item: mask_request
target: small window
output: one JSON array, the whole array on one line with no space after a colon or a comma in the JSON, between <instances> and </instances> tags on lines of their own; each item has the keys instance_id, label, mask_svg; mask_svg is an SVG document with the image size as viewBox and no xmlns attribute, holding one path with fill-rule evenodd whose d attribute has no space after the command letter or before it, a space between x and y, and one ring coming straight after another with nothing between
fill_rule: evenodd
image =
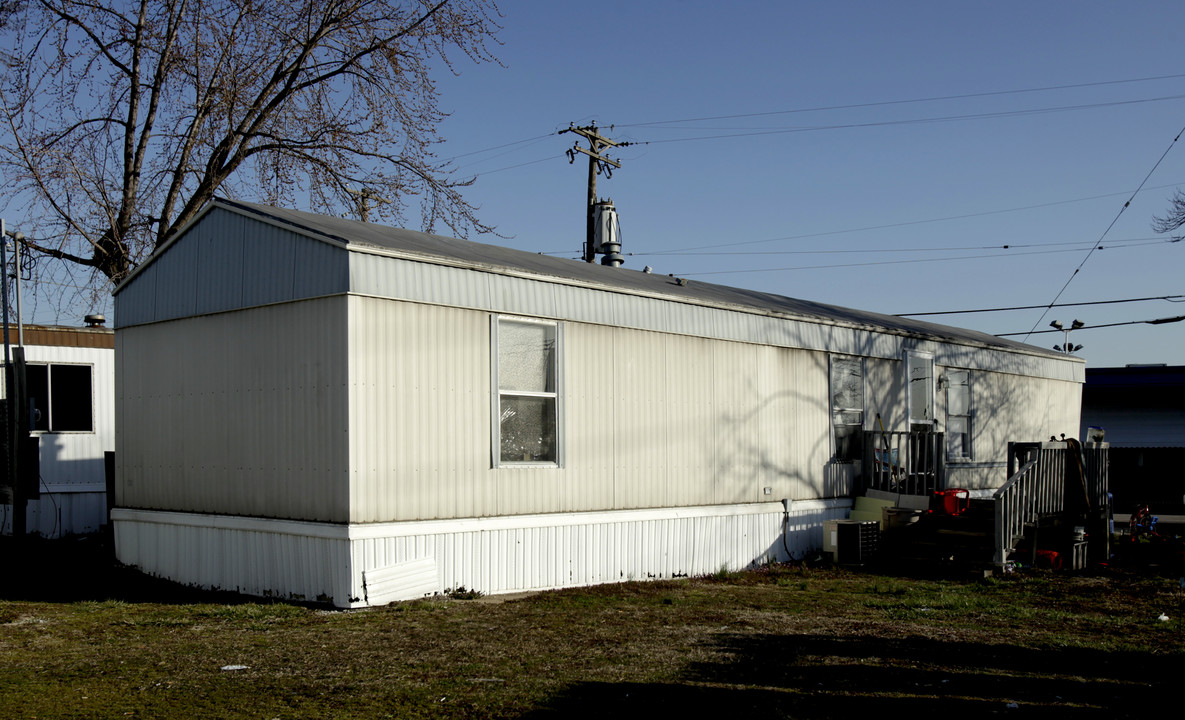
<instances>
[{"instance_id":1,"label":"small window","mask_svg":"<svg viewBox=\"0 0 1185 720\"><path fill-rule=\"evenodd\" d=\"M972 416L970 386L970 372L966 370L947 370L945 376L947 399L947 421L945 433L948 457L952 459L971 459L971 426Z\"/></svg>"},{"instance_id":2,"label":"small window","mask_svg":"<svg viewBox=\"0 0 1185 720\"><path fill-rule=\"evenodd\" d=\"M494 399L494 465L521 464L559 465L559 395L558 360L560 340L560 326L556 323L514 318L498 317L493 324L494 346L494 377L497 390Z\"/></svg>"},{"instance_id":3,"label":"small window","mask_svg":"<svg viewBox=\"0 0 1185 720\"><path fill-rule=\"evenodd\" d=\"M93 413L92 367L88 365L45 364L28 364L26 368L26 386L31 408L30 427L32 431L55 432L90 432L94 430Z\"/></svg>"},{"instance_id":4,"label":"small window","mask_svg":"<svg viewBox=\"0 0 1185 720\"><path fill-rule=\"evenodd\" d=\"M864 364L862 358L848 357L832 357L830 369L831 403L834 459L841 462L850 462L860 459L862 455L864 410Z\"/></svg>"}]
</instances>

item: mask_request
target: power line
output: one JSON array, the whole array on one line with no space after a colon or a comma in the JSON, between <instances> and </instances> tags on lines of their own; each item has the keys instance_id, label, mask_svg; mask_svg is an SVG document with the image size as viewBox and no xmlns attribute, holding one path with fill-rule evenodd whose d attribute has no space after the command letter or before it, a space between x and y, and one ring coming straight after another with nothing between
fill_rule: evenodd
<instances>
[{"instance_id":1,"label":"power line","mask_svg":"<svg viewBox=\"0 0 1185 720\"><path fill-rule=\"evenodd\" d=\"M1185 131L1185 126L1169 144L1131 196L1119 210L1111 222L1103 232L1096 243L1078 265L1030 330L1031 334L1047 315L1048 311L1061 296L1096 250L1097 246L1116 224L1121 216L1156 170Z\"/></svg>"},{"instance_id":2,"label":"power line","mask_svg":"<svg viewBox=\"0 0 1185 720\"><path fill-rule=\"evenodd\" d=\"M1073 330L1076 332L1087 329L1094 329L1139 324L1147 324L1156 325L1174 323L1185 320L1185 316L1175 316L1177 317L1162 318L1150 320L1121 322L1095 325L1084 325ZM1058 333L1065 332L1061 329L1054 329L1050 330L1046 330L1010 333L995 334L996 337L1006 337L1022 335L1027 336L1033 334Z\"/></svg>"},{"instance_id":3,"label":"power line","mask_svg":"<svg viewBox=\"0 0 1185 720\"><path fill-rule=\"evenodd\" d=\"M553 154L546 157L541 158L491 170L484 171L475 175L477 177L522 167L535 164L552 161L564 155Z\"/></svg>"},{"instance_id":4,"label":"power line","mask_svg":"<svg viewBox=\"0 0 1185 720\"><path fill-rule=\"evenodd\" d=\"M670 124L769 116L850 109L855 109L930 102L1044 92L1058 90L1075 89L1185 78L1185 74L1168 75L1039 87L987 92L905 99L852 104L713 116L622 124L617 122L616 127L651 127ZM451 162L459 159L540 140L560 134L564 131L558 130L543 134L451 156L444 162Z\"/></svg>"},{"instance_id":5,"label":"power line","mask_svg":"<svg viewBox=\"0 0 1185 720\"><path fill-rule=\"evenodd\" d=\"M1048 307L1045 305L1029 305L994 308L944 311L937 311L913 313L895 313L899 317L916 317L925 316L984 313L1037 309ZM1052 307L1070 307L1140 302L1158 300L1165 300L1171 302L1182 302L1176 298L1185 298L1185 295L1170 295L1168 296L1159 296L1113 300L1065 303L1056 304Z\"/></svg>"},{"instance_id":6,"label":"power line","mask_svg":"<svg viewBox=\"0 0 1185 720\"><path fill-rule=\"evenodd\" d=\"M1032 251L1016 253L983 255L971 255L955 257L928 258L897 260L873 261L858 263L849 263L773 268L744 269L740 270L723 270L699 272L676 272L675 275L688 277L710 275L807 270L828 269L918 263L942 262L975 259L991 259L1010 258L1027 255L1039 255L1078 252L1077 248L1058 250ZM1111 248L1116 249L1131 247L1130 245ZM645 253L636 253L640 255Z\"/></svg>"},{"instance_id":7,"label":"power line","mask_svg":"<svg viewBox=\"0 0 1185 720\"><path fill-rule=\"evenodd\" d=\"M996 96L1113 85L1182 78L1185 74L1168 75L1109 81L1104 81L1032 88L908 99L831 106L715 116L626 124L618 124L617 127L647 127L659 125L767 116L886 106Z\"/></svg>"},{"instance_id":8,"label":"power line","mask_svg":"<svg viewBox=\"0 0 1185 720\"><path fill-rule=\"evenodd\" d=\"M505 143L487 148L460 154L448 158L445 162L451 162L461 158L519 145L544 139L558 134L558 132L551 132L546 134L511 142Z\"/></svg>"},{"instance_id":9,"label":"power line","mask_svg":"<svg viewBox=\"0 0 1185 720\"><path fill-rule=\"evenodd\" d=\"M698 136L686 138L673 138L635 141L635 144L657 144L722 139L832 130L895 126L930 123L1002 118L1110 107L1183 99L1185 95L1172 95L1145 99L1041 108L1023 110L943 116L902 120L891 120L811 126Z\"/></svg>"},{"instance_id":10,"label":"power line","mask_svg":"<svg viewBox=\"0 0 1185 720\"><path fill-rule=\"evenodd\" d=\"M796 240L903 227L1017 212L1127 195L1131 191L1123 191L1079 198L1009 208L895 223L890 223L837 230L777 237L758 240L741 241L728 243L714 243L706 245L689 247L671 251L660 251L651 254L657 255L683 253L691 250L712 249L726 247L734 247L792 240ZM1147 189L1160 189L1180 187L1184 182L1170 184L1152 187Z\"/></svg>"},{"instance_id":11,"label":"power line","mask_svg":"<svg viewBox=\"0 0 1185 720\"><path fill-rule=\"evenodd\" d=\"M630 253L638 255L693 256L705 256L726 255L730 256L747 255L792 255L815 254L871 254L910 253L944 251L1005 250L1065 246L1071 246L1081 249L1088 245L1082 241L1063 242L966 246L945 246L918 248L883 248L788 250L746 251L658 251L651 253L642 252ZM1111 240L1110 245L1125 244L1133 245L1175 243L1181 241L1175 238L1148 237Z\"/></svg>"}]
</instances>

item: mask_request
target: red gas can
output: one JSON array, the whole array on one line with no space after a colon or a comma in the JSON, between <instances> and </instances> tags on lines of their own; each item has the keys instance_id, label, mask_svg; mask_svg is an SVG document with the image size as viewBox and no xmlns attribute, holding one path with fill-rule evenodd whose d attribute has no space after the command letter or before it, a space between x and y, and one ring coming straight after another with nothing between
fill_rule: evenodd
<instances>
[{"instance_id":1,"label":"red gas can","mask_svg":"<svg viewBox=\"0 0 1185 720\"><path fill-rule=\"evenodd\" d=\"M938 505L945 514L958 516L965 512L969 506L969 491L966 489L956 488L934 492L938 500Z\"/></svg>"}]
</instances>

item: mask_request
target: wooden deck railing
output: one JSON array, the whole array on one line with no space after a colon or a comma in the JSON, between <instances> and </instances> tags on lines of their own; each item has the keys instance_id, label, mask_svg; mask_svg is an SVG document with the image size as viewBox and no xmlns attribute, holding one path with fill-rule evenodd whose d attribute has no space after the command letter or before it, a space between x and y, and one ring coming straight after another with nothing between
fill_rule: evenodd
<instances>
[{"instance_id":1,"label":"wooden deck railing","mask_svg":"<svg viewBox=\"0 0 1185 720\"><path fill-rule=\"evenodd\" d=\"M1077 496L1070 504L1075 507L1082 504L1081 510L1096 514L1107 506L1108 481L1107 472L1107 445L1093 444L1083 447L1081 457L1077 445L1062 441L1042 443L1010 443L1008 450L1008 481L992 495L995 503L995 545L993 560L996 564L1003 565L1019 540L1043 517L1067 511L1067 498L1073 494ZM1079 459L1083 460L1081 481L1079 475Z\"/></svg>"},{"instance_id":2,"label":"wooden deck railing","mask_svg":"<svg viewBox=\"0 0 1185 720\"><path fill-rule=\"evenodd\" d=\"M891 431L877 432L866 432L864 436L865 446L863 469L863 487L868 488L909 495L928 495L938 490L945 489L944 433Z\"/></svg>"}]
</instances>

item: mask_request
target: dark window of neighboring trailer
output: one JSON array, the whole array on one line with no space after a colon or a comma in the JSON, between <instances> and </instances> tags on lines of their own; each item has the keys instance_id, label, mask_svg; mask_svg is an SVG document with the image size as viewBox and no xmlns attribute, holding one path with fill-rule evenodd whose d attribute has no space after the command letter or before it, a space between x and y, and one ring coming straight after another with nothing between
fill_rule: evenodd
<instances>
[{"instance_id":1,"label":"dark window of neighboring trailer","mask_svg":"<svg viewBox=\"0 0 1185 720\"><path fill-rule=\"evenodd\" d=\"M64 364L36 365L26 366L26 378L27 390L33 410L30 420L31 429L37 431L60 432L93 432L93 402L92 369L90 365L68 365Z\"/></svg>"},{"instance_id":2,"label":"dark window of neighboring trailer","mask_svg":"<svg viewBox=\"0 0 1185 720\"><path fill-rule=\"evenodd\" d=\"M34 409L30 417L30 430L43 431L49 430L49 365L26 365L26 390L30 403L30 407Z\"/></svg>"}]
</instances>

